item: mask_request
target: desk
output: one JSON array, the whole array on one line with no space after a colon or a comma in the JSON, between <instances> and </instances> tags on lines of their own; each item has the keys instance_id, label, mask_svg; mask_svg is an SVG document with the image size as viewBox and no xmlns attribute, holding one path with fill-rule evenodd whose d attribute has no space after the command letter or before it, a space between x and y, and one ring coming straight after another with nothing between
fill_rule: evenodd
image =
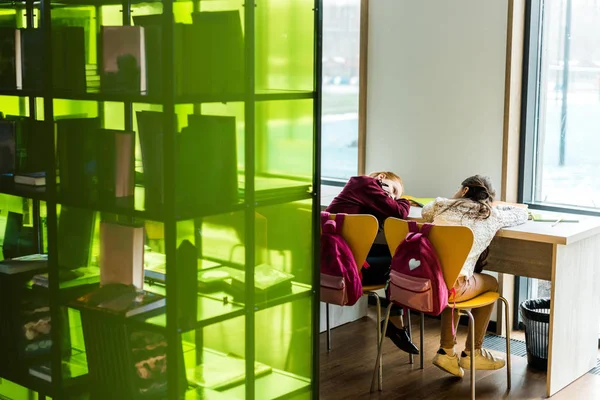
<instances>
[{"instance_id":1,"label":"desk","mask_svg":"<svg viewBox=\"0 0 600 400\"><path fill-rule=\"evenodd\" d=\"M598 347L598 334L600 323L600 218L577 215L574 219L580 219L578 223L560 223L552 227L553 223L528 221L525 225L500 230L491 245L486 270L552 281L549 338L549 357L546 390L548 396L552 396L596 366ZM421 220L421 208L411 208L409 219ZM549 212L543 214L557 215Z\"/></svg>"}]
</instances>

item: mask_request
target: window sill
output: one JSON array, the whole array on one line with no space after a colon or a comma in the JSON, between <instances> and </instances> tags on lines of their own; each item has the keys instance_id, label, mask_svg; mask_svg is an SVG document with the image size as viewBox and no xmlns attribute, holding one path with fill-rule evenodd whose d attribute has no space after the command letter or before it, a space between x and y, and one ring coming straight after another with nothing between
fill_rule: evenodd
<instances>
[{"instance_id":1,"label":"window sill","mask_svg":"<svg viewBox=\"0 0 600 400\"><path fill-rule=\"evenodd\" d=\"M531 210L535 210L548 211L553 212L575 214L593 216L600 217L600 209L589 208L558 204L554 203L532 202L525 202Z\"/></svg>"},{"instance_id":2,"label":"window sill","mask_svg":"<svg viewBox=\"0 0 600 400\"><path fill-rule=\"evenodd\" d=\"M343 185L341 186L326 184L321 184L321 198L320 200L321 204L321 208L324 210L341 191L343 189Z\"/></svg>"}]
</instances>

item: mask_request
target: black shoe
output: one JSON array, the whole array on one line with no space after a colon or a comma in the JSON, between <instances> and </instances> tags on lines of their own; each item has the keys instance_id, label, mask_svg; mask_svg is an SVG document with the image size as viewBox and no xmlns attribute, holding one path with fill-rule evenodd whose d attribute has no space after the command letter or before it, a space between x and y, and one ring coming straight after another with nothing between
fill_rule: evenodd
<instances>
[{"instance_id":1,"label":"black shoe","mask_svg":"<svg viewBox=\"0 0 600 400\"><path fill-rule=\"evenodd\" d=\"M392 340L392 341L399 349L404 351L409 354L418 355L419 353L419 349L412 342L410 338L406 329L397 327L392 323L388 322L388 326L386 331L384 335ZM384 324L384 320L381 325L381 330L383 330Z\"/></svg>"}]
</instances>

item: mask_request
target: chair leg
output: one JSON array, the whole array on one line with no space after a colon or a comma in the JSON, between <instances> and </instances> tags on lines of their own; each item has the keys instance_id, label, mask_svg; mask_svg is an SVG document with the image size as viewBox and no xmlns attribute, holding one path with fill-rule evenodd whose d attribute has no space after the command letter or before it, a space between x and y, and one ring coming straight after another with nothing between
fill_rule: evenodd
<instances>
[{"instance_id":1,"label":"chair leg","mask_svg":"<svg viewBox=\"0 0 600 400\"><path fill-rule=\"evenodd\" d=\"M407 324L406 328L410 339L412 342L412 330L411 317L411 313L409 309L406 309L407 313ZM409 362L410 364L414 364L414 359L413 354L409 354Z\"/></svg>"},{"instance_id":2,"label":"chair leg","mask_svg":"<svg viewBox=\"0 0 600 400\"><path fill-rule=\"evenodd\" d=\"M330 351L331 349L331 339L330 324L330 320L329 311L330 311L329 307L330 307L329 303L326 303L326 328L327 346L327 350Z\"/></svg>"},{"instance_id":3,"label":"chair leg","mask_svg":"<svg viewBox=\"0 0 600 400\"><path fill-rule=\"evenodd\" d=\"M379 354L379 346L383 341L382 339L385 335L385 333L381 331L381 304L379 296L376 292L372 292L372 295L376 298L377 316L377 323L376 327L378 335L377 336L377 349ZM379 359L378 382L378 388L380 392L382 389L382 373L383 367L382 360L382 356L381 354Z\"/></svg>"},{"instance_id":4,"label":"chair leg","mask_svg":"<svg viewBox=\"0 0 600 400\"><path fill-rule=\"evenodd\" d=\"M425 327L424 322L424 313L421 313L420 316L420 352L419 350L420 356L420 368L424 370L424 331Z\"/></svg>"},{"instance_id":5,"label":"chair leg","mask_svg":"<svg viewBox=\"0 0 600 400\"><path fill-rule=\"evenodd\" d=\"M505 317L506 339L506 355L507 377L507 387L509 391L511 388L511 352L510 345L511 347L510 332L511 328L509 325L509 307L508 302L503 296L498 299L504 303Z\"/></svg>"},{"instance_id":6,"label":"chair leg","mask_svg":"<svg viewBox=\"0 0 600 400\"><path fill-rule=\"evenodd\" d=\"M469 326L471 338L471 345L470 352L471 350L470 359L471 379L470 383L471 389L471 400L475 400L475 364L474 360L475 354L475 323L474 318L470 310L463 310L468 315L469 319Z\"/></svg>"},{"instance_id":7,"label":"chair leg","mask_svg":"<svg viewBox=\"0 0 600 400\"><path fill-rule=\"evenodd\" d=\"M380 361L382 358L382 348L383 340L385 336L382 334L380 341L378 345L378 353L376 359L375 367L373 373L370 391L372 393L374 390L376 377L379 369ZM392 303L390 302L387 307L384 325L382 332L386 331L389 321L390 314ZM382 390L382 388L379 389Z\"/></svg>"}]
</instances>

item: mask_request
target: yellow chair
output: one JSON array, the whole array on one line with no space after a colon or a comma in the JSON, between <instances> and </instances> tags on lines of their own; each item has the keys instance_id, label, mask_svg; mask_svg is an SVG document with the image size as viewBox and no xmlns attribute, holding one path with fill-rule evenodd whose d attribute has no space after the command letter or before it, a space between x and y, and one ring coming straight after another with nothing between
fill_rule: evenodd
<instances>
[{"instance_id":1,"label":"yellow chair","mask_svg":"<svg viewBox=\"0 0 600 400\"><path fill-rule=\"evenodd\" d=\"M347 243L351 250L360 273L377 234L379 226L377 219L371 215L347 215L344 220L341 235ZM381 333L380 329L381 317L381 307L379 297L375 291L385 288L384 284L381 285L363 286L363 294L375 297L377 308L377 345L379 346L381 342ZM326 313L327 347L329 352L331 349L331 338L329 314L329 304L326 302ZM381 390L382 374L382 364L379 362L379 384ZM335 214L330 214L330 219L335 219Z\"/></svg>"},{"instance_id":2,"label":"yellow chair","mask_svg":"<svg viewBox=\"0 0 600 400\"><path fill-rule=\"evenodd\" d=\"M430 231L429 238L438 255L447 287L451 289L456 281L473 244L473 233L468 227L460 226L438 226L433 227ZM507 383L510 390L511 384L510 330L508 324L508 302L496 292L486 292L470 300L458 303L455 306L459 313L469 317L469 326L471 337L474 338L474 319L470 309L483 307L491 304L499 300L503 302L505 307L506 340L507 356ZM409 232L408 222L394 218L388 218L384 225L386 239L392 255ZM474 340L471 340L471 398L475 400L475 385ZM421 368L423 370L424 358L423 340L424 332L424 316L421 312L420 340L421 348L420 354ZM371 384L371 391L373 391L376 372L381 361L381 341ZM384 329L387 329L391 304L387 307Z\"/></svg>"}]
</instances>

